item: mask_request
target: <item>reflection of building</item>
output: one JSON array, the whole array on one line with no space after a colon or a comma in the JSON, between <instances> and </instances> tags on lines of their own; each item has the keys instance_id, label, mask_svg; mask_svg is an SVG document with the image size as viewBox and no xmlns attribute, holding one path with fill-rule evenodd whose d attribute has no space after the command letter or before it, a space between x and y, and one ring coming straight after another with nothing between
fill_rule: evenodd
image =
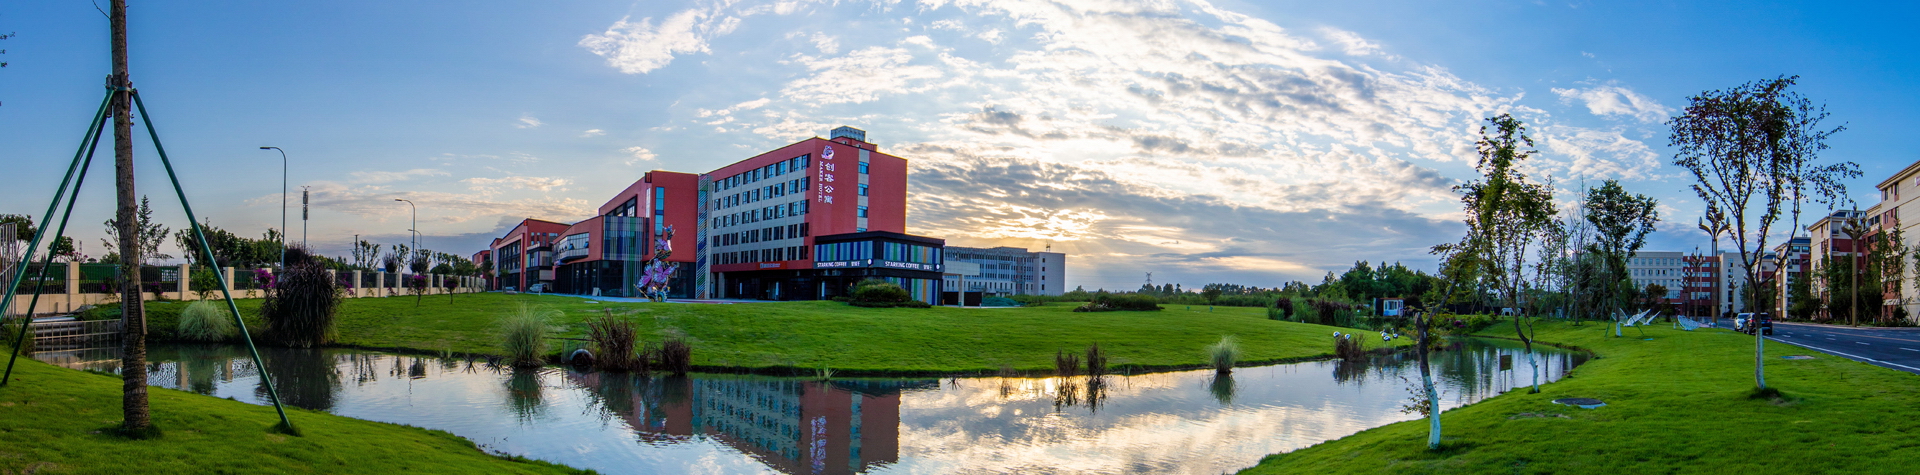
<instances>
[{"instance_id":1,"label":"reflection of building","mask_svg":"<svg viewBox=\"0 0 1920 475\"><path fill-rule=\"evenodd\" d=\"M945 284L950 291L982 292L986 294L1014 295L1021 294L1046 295L1061 295L1064 291L1065 257L1063 253L1045 252L1030 252L1024 249L1011 247L977 248L950 246L946 248L946 261L976 263L980 266L979 276L965 276L965 289L959 289L959 278L949 278Z\"/></svg>"},{"instance_id":2,"label":"reflection of building","mask_svg":"<svg viewBox=\"0 0 1920 475\"><path fill-rule=\"evenodd\" d=\"M854 474L898 460L901 390L938 385L937 381L881 381L825 382L790 379L709 378L630 378L598 373L570 373L570 378L604 396L607 407L620 415L645 441L672 443L703 435L756 458L779 471L792 474Z\"/></svg>"}]
</instances>

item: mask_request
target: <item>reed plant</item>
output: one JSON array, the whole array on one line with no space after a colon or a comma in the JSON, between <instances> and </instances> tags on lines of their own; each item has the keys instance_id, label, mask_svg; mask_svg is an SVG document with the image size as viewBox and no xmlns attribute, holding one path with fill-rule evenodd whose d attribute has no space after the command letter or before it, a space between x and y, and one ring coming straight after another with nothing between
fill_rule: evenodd
<instances>
[{"instance_id":1,"label":"reed plant","mask_svg":"<svg viewBox=\"0 0 1920 475\"><path fill-rule=\"evenodd\" d=\"M1106 352L1095 342L1086 349L1086 361L1087 375L1096 378L1107 374L1107 362L1108 358Z\"/></svg>"},{"instance_id":2,"label":"reed plant","mask_svg":"<svg viewBox=\"0 0 1920 475\"><path fill-rule=\"evenodd\" d=\"M181 312L177 326L177 333L180 338L187 340L209 342L223 341L233 337L237 332L230 312L226 307L209 300L200 300L190 304Z\"/></svg>"},{"instance_id":3,"label":"reed plant","mask_svg":"<svg viewBox=\"0 0 1920 475\"><path fill-rule=\"evenodd\" d=\"M1056 363L1056 372L1059 376L1066 377L1074 376L1079 373L1080 363L1080 356L1075 353L1069 353L1062 350L1056 352L1055 365Z\"/></svg>"},{"instance_id":4,"label":"reed plant","mask_svg":"<svg viewBox=\"0 0 1920 475\"><path fill-rule=\"evenodd\" d=\"M637 329L632 321L613 316L611 310L607 310L605 314L587 321L587 337L593 348L598 368L608 371L621 372L643 372L647 370L646 359L641 357L636 350L637 338Z\"/></svg>"},{"instance_id":5,"label":"reed plant","mask_svg":"<svg viewBox=\"0 0 1920 475\"><path fill-rule=\"evenodd\" d=\"M1357 361L1366 359L1366 351L1364 347L1362 339L1350 334L1344 334L1339 332L1335 332L1334 337L1334 352L1336 356L1343 360L1350 361Z\"/></svg>"},{"instance_id":6,"label":"reed plant","mask_svg":"<svg viewBox=\"0 0 1920 475\"><path fill-rule=\"evenodd\" d=\"M668 371L677 376L683 376L691 370L691 347L680 337L669 337L662 342L655 354L655 359L657 363L657 367L664 371Z\"/></svg>"},{"instance_id":7,"label":"reed plant","mask_svg":"<svg viewBox=\"0 0 1920 475\"><path fill-rule=\"evenodd\" d=\"M560 315L560 311L550 308L538 307L522 303L508 312L500 321L500 332L507 360L514 367L537 367L544 364L543 356L547 351L549 346L546 336L550 322Z\"/></svg>"},{"instance_id":8,"label":"reed plant","mask_svg":"<svg viewBox=\"0 0 1920 475\"><path fill-rule=\"evenodd\" d=\"M1217 373L1224 374L1229 373L1236 364L1242 354L1235 338L1231 336L1224 336L1216 343L1207 347L1206 352L1210 365Z\"/></svg>"}]
</instances>

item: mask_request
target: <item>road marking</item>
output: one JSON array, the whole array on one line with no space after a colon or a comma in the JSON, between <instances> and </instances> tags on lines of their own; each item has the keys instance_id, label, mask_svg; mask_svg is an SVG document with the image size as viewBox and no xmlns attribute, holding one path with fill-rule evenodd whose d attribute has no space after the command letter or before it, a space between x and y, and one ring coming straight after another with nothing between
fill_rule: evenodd
<instances>
[{"instance_id":1,"label":"road marking","mask_svg":"<svg viewBox=\"0 0 1920 475\"><path fill-rule=\"evenodd\" d=\"M1811 346L1795 344L1797 346L1836 355L1855 359L1870 363L1877 363L1900 367L1916 372L1920 372L1920 368L1889 362L1876 360L1869 358Z\"/></svg>"},{"instance_id":2,"label":"road marking","mask_svg":"<svg viewBox=\"0 0 1920 475\"><path fill-rule=\"evenodd\" d=\"M1855 342L1855 343L1863 345L1869 345L1869 343L1863 342Z\"/></svg>"},{"instance_id":3,"label":"road marking","mask_svg":"<svg viewBox=\"0 0 1920 475\"><path fill-rule=\"evenodd\" d=\"M1900 349L1908 351L1913 351L1920 352L1920 349L1906 348L1900 348Z\"/></svg>"}]
</instances>

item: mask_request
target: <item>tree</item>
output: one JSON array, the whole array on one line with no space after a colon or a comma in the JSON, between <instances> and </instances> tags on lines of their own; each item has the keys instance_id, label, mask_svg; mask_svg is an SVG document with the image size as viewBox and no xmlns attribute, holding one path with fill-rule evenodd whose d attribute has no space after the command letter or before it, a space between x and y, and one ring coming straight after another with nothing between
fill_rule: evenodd
<instances>
[{"instance_id":1,"label":"tree","mask_svg":"<svg viewBox=\"0 0 1920 475\"><path fill-rule=\"evenodd\" d=\"M1599 306L1592 309L1604 312L1618 323L1632 289L1630 276L1627 271L1627 260L1645 244L1646 236L1654 230L1659 220L1657 200L1644 195L1629 193L1615 180L1606 180L1601 187L1589 189L1584 200L1584 217L1593 229L1593 241L1586 250L1600 257L1598 264L1592 289L1597 293L1595 302ZM1615 327L1615 332L1618 337L1621 328Z\"/></svg>"},{"instance_id":2,"label":"tree","mask_svg":"<svg viewBox=\"0 0 1920 475\"><path fill-rule=\"evenodd\" d=\"M1487 119L1480 131L1481 139L1477 142L1478 160L1475 167L1482 175L1480 179L1453 187L1459 193L1466 212L1467 235L1457 246L1460 251L1480 256L1475 261L1481 268L1478 274L1499 296L1502 308L1521 307L1520 296L1528 281L1528 248L1552 234L1555 210L1551 188L1547 183L1532 182L1517 166L1536 152L1528 149L1534 145L1523 123L1507 114ZM1526 349L1529 360L1533 359L1530 334L1531 320L1515 310L1513 320L1516 333ZM1538 392L1537 373L1533 392Z\"/></svg>"},{"instance_id":3,"label":"tree","mask_svg":"<svg viewBox=\"0 0 1920 475\"><path fill-rule=\"evenodd\" d=\"M123 384L123 420L120 431L137 437L154 436L148 401L145 335L146 325L141 289L140 265L145 242L138 240L146 229L147 219L136 219L132 123L132 82L129 75L125 0L110 0L110 36L113 71L107 82L114 88L110 107L113 123L116 181L116 235L123 263L120 267L123 344L121 368Z\"/></svg>"},{"instance_id":4,"label":"tree","mask_svg":"<svg viewBox=\"0 0 1920 475\"><path fill-rule=\"evenodd\" d=\"M1844 126L1825 130L1819 123L1828 116L1824 108L1788 88L1796 83L1798 76L1783 76L1775 79L1750 82L1731 89L1707 91L1689 98L1689 105L1668 123L1671 129L1670 144L1677 149L1673 162L1695 177L1692 189L1705 205L1705 220L1717 229L1725 229L1736 247L1749 283L1760 282L1759 257L1764 250L1773 224L1790 209L1796 228L1801 205L1809 199L1809 188L1817 201L1830 204L1845 194L1842 180L1860 176L1859 166L1849 161L1821 166L1815 163L1829 136L1844 130ZM1765 390L1763 341L1760 332L1755 332L1755 379L1758 390Z\"/></svg>"},{"instance_id":5,"label":"tree","mask_svg":"<svg viewBox=\"0 0 1920 475\"><path fill-rule=\"evenodd\" d=\"M1650 283L1645 286L1640 295L1644 309L1656 311L1656 315L1666 311L1666 296L1668 295L1669 289L1663 285Z\"/></svg>"},{"instance_id":6,"label":"tree","mask_svg":"<svg viewBox=\"0 0 1920 475\"><path fill-rule=\"evenodd\" d=\"M356 240L353 246L351 253L355 267L361 269L370 269L377 265L381 246L375 243L363 240Z\"/></svg>"},{"instance_id":7,"label":"tree","mask_svg":"<svg viewBox=\"0 0 1920 475\"><path fill-rule=\"evenodd\" d=\"M139 249L141 258L137 261L122 264L142 265L146 262L151 261L171 259L171 255L159 252L159 248L168 238L169 229L151 219L153 212L148 197L142 195L135 220L135 225L131 227L135 242ZM117 218L104 221L108 238L101 241L111 249L119 239L120 227ZM123 252L123 256L128 254Z\"/></svg>"}]
</instances>

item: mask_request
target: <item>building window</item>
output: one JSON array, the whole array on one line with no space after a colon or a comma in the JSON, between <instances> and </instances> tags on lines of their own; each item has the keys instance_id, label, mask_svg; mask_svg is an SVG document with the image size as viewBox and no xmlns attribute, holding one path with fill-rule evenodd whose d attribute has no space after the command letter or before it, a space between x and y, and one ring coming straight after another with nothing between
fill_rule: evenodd
<instances>
[{"instance_id":1,"label":"building window","mask_svg":"<svg viewBox=\"0 0 1920 475\"><path fill-rule=\"evenodd\" d=\"M863 218L869 217L868 207L864 206L859 206L857 209L857 216Z\"/></svg>"},{"instance_id":2,"label":"building window","mask_svg":"<svg viewBox=\"0 0 1920 475\"><path fill-rule=\"evenodd\" d=\"M864 184L860 184L858 187L858 196L869 196L868 189L868 185Z\"/></svg>"},{"instance_id":3,"label":"building window","mask_svg":"<svg viewBox=\"0 0 1920 475\"><path fill-rule=\"evenodd\" d=\"M867 174L869 171L869 162L860 162L858 169L859 173L863 174Z\"/></svg>"}]
</instances>

